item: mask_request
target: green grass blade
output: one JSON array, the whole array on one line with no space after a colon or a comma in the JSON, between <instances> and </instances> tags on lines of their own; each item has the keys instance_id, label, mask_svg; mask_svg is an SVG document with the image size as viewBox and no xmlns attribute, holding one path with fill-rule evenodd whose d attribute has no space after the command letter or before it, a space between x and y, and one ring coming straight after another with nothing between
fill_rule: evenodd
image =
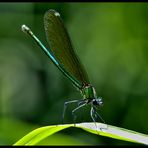
<instances>
[{"instance_id":1,"label":"green grass blade","mask_svg":"<svg viewBox=\"0 0 148 148\"><path fill-rule=\"evenodd\" d=\"M31 132L23 137L23 138L16 142L14 145L34 145L36 144L47 137L59 131L69 127L74 126L70 124L66 125L59 125L47 126L39 128L36 129Z\"/></svg>"},{"instance_id":2,"label":"green grass blade","mask_svg":"<svg viewBox=\"0 0 148 148\"><path fill-rule=\"evenodd\" d=\"M34 145L38 143L42 140L51 135L57 132L66 128L72 127L81 128L86 131L91 133L100 135L116 139L127 141L131 142L144 144L148 145L148 135L143 134L133 131L122 128L117 127L105 124L99 123L89 122L91 123L83 123L71 124L55 125L42 127L35 130L34 130L15 143L14 145Z\"/></svg>"},{"instance_id":3,"label":"green grass blade","mask_svg":"<svg viewBox=\"0 0 148 148\"><path fill-rule=\"evenodd\" d=\"M100 135L116 139L127 141L131 142L144 144L148 145L148 135L139 133L131 130L123 129L125 128L120 128L118 127L105 124L99 123L93 124L95 123L81 123L76 125L78 126L76 127L79 127L89 132Z\"/></svg>"}]
</instances>

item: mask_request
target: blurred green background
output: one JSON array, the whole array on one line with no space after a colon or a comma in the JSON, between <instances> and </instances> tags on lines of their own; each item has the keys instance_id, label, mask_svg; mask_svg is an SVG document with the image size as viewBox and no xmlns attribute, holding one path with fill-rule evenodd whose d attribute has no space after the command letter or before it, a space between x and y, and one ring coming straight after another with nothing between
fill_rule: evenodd
<instances>
[{"instance_id":1,"label":"blurred green background","mask_svg":"<svg viewBox=\"0 0 148 148\"><path fill-rule=\"evenodd\" d=\"M63 75L44 54L42 50L35 44L33 40L21 31L21 25L24 24L28 25L44 44L47 47L49 47L46 41L43 22L44 13L49 9L54 9L59 12L71 37L75 49L89 76L89 79L96 89L98 96L102 97L104 102L104 106L100 108L99 113L107 124L121 127L147 134L148 132L148 118L147 114L148 110L148 34L148 3L0 3L0 81L0 145L11 145L29 132L38 127L56 124L61 124L63 105L65 101L83 98L80 94L74 87L68 79L63 76ZM46 145L98 145L132 145L130 143L90 134L80 129L71 128L62 131L44 140L39 144ZM78 118L82 122L87 122L92 121L86 107L77 113ZM73 123L71 112L73 106L69 104L65 118L65 123Z\"/></svg>"}]
</instances>

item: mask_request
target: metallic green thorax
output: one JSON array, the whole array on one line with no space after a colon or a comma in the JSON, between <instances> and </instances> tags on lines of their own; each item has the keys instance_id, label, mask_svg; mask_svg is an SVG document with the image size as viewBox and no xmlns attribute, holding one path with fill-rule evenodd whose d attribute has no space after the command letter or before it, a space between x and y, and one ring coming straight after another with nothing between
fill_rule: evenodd
<instances>
[{"instance_id":1,"label":"metallic green thorax","mask_svg":"<svg viewBox=\"0 0 148 148\"><path fill-rule=\"evenodd\" d=\"M93 86L89 85L85 86L82 90L81 89L82 95L85 97L83 98L88 100L88 103L93 99L97 98L96 92Z\"/></svg>"}]
</instances>

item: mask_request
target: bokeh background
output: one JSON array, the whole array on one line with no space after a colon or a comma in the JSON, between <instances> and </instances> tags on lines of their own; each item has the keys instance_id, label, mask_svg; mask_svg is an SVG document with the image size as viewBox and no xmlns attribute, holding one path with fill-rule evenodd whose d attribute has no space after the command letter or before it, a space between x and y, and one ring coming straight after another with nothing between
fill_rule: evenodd
<instances>
[{"instance_id":1,"label":"bokeh background","mask_svg":"<svg viewBox=\"0 0 148 148\"><path fill-rule=\"evenodd\" d=\"M100 108L99 113L107 124L121 127L147 134L148 132L148 52L148 3L0 3L0 145L11 145L29 132L38 127L56 124L61 124L63 106L64 102L82 98L81 94L77 91L71 83L53 64L50 60L29 36L25 35L21 30L21 25L24 24L28 25L44 44L47 48L48 46L45 36L43 20L44 13L49 9L55 9L60 13L62 18L69 33L74 47L89 76L89 79L96 89L98 96L102 97L104 102L104 106ZM98 145L132 145L130 143L90 134L80 129L73 128L69 128L58 133L44 140L39 144L46 145ZM87 107L77 112L79 122L87 122L91 121ZM74 106L69 105L65 117L65 123L73 123L71 112Z\"/></svg>"}]
</instances>

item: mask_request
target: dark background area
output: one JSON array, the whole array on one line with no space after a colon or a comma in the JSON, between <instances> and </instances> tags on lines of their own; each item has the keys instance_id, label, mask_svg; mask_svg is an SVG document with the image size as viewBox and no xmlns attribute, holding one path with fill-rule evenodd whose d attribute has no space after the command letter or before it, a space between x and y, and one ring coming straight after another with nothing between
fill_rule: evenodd
<instances>
[{"instance_id":1,"label":"dark background area","mask_svg":"<svg viewBox=\"0 0 148 148\"><path fill-rule=\"evenodd\" d=\"M44 13L49 9L56 9L60 14L70 35L74 48L85 68L92 84L95 88L98 96L103 97L104 105L99 109L99 113L106 123L112 125L132 130L146 134L148 133L148 118L147 114L148 108L148 31L148 3L0 3L0 92L0 145L11 145L29 132L38 127L57 124L61 124L63 107L63 102L82 98L81 94L75 88L71 83L53 64L31 38L24 34L21 30L21 25L24 24L28 25L44 44L45 46L49 48L46 40L43 21ZM90 134L80 129L73 128L69 128L58 133L44 140L41 144L50 145L70 145L122 145L124 144L129 145L130 143ZM77 112L77 122L92 122L87 106L86 107ZM65 123L73 123L71 111L75 107L69 104L65 117Z\"/></svg>"}]
</instances>

